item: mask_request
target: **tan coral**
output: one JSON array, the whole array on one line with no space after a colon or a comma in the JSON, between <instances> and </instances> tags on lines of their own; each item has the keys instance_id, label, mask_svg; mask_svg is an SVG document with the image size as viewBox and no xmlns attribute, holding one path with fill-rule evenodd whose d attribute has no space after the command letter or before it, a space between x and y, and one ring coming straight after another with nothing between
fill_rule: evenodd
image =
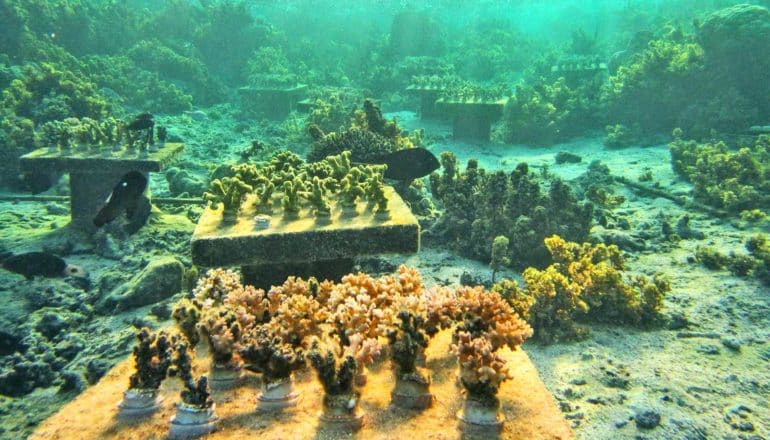
<instances>
[{"instance_id":1,"label":"tan coral","mask_svg":"<svg viewBox=\"0 0 770 440\"><path fill-rule=\"evenodd\" d=\"M238 274L229 270L218 268L208 270L205 276L199 279L193 291L194 296L202 301L209 301L219 305L229 293L243 288Z\"/></svg>"}]
</instances>

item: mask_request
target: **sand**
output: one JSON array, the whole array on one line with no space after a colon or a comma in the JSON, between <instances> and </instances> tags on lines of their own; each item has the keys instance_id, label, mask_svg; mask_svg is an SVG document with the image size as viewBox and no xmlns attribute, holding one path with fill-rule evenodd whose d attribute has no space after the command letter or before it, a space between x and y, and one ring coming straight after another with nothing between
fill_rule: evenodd
<instances>
[{"instance_id":1,"label":"sand","mask_svg":"<svg viewBox=\"0 0 770 440\"><path fill-rule=\"evenodd\" d=\"M255 400L258 390L255 376L250 376L243 385L234 390L215 392L216 412L221 418L218 431L206 437L212 439L258 438L265 439L334 439L341 438L374 439L436 439L479 438L565 440L574 438L554 401L546 390L524 351L504 351L514 378L503 385L499 395L506 421L500 435L491 433L463 435L455 415L462 404L461 388L456 381L456 358L447 352L451 339L451 331L444 331L434 338L427 352L428 367L433 373L432 391L436 397L433 406L423 411L399 409L390 403L390 393L394 381L387 360L375 365L369 370L367 384L361 388L361 407L365 414L364 427L354 435L334 431L318 422L323 390L311 371L301 372L296 379L301 398L295 408L279 413L255 412ZM159 439L166 435L181 385L178 380L167 380L161 388L162 408L148 419L129 423L116 418L117 407L132 371L132 360L126 360L115 367L96 385L90 388L42 424L32 435L30 439Z\"/></svg>"}]
</instances>

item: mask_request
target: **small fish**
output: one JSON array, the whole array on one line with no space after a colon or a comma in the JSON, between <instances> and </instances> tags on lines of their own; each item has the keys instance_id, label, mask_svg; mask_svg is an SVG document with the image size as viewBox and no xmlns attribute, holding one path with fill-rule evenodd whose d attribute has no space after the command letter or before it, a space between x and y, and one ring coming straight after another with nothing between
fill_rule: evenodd
<instances>
[{"instance_id":1,"label":"small fish","mask_svg":"<svg viewBox=\"0 0 770 440\"><path fill-rule=\"evenodd\" d=\"M189 116L192 120L197 121L205 121L209 118L208 117L206 113L200 110L196 110L192 111L184 111L183 114Z\"/></svg>"},{"instance_id":2,"label":"small fish","mask_svg":"<svg viewBox=\"0 0 770 440\"><path fill-rule=\"evenodd\" d=\"M55 255L44 252L30 252L21 254L2 257L2 267L6 270L22 275L29 280L37 276L52 278L55 277L72 277L84 279L88 279L88 272L83 268L79 266L69 264L61 258Z\"/></svg>"},{"instance_id":3,"label":"small fish","mask_svg":"<svg viewBox=\"0 0 770 440\"><path fill-rule=\"evenodd\" d=\"M154 122L153 115L147 112L137 115L127 126L126 124L126 129L133 131L144 130L154 127Z\"/></svg>"},{"instance_id":4,"label":"small fish","mask_svg":"<svg viewBox=\"0 0 770 440\"><path fill-rule=\"evenodd\" d=\"M384 174L384 178L406 182L410 182L415 179L423 177L428 175L440 167L439 161L430 151L424 148L408 148L377 157L366 162L373 164L386 164L387 168Z\"/></svg>"},{"instance_id":5,"label":"small fish","mask_svg":"<svg viewBox=\"0 0 770 440\"><path fill-rule=\"evenodd\" d=\"M140 201L147 186L147 179L142 173L135 171L131 171L123 176L105 202L105 204L100 210L93 221L95 226L100 227L114 220L124 212L131 219L139 206L140 208Z\"/></svg>"}]
</instances>

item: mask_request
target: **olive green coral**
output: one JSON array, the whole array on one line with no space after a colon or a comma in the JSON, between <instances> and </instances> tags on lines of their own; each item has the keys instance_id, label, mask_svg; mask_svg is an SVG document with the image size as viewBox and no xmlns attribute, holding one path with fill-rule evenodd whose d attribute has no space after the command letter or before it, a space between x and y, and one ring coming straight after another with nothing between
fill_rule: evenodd
<instances>
[{"instance_id":1,"label":"olive green coral","mask_svg":"<svg viewBox=\"0 0 770 440\"><path fill-rule=\"evenodd\" d=\"M255 201L257 212L271 214L274 202L279 202L284 214L290 218L298 216L306 204L317 217L324 218L331 216L331 202L336 201L344 208L354 208L360 199L366 200L370 209L374 208L377 213L387 213L388 200L385 194L383 175L386 167L377 165L351 165L350 152L346 151L341 154L324 158L321 162L306 163L295 154L287 151L280 151L273 156L270 161L250 164L241 164L230 167L229 176L212 181L211 190L204 195L205 199L210 201L215 209L222 203L225 207L225 212L231 215L237 211L246 195L252 193L257 196Z\"/></svg>"},{"instance_id":2,"label":"olive green coral","mask_svg":"<svg viewBox=\"0 0 770 440\"><path fill-rule=\"evenodd\" d=\"M696 199L714 207L727 209L737 213L744 210L765 209L770 201L770 157L767 153L770 143L770 136L761 135L750 145L732 148L722 141L701 143L691 140L685 140L678 137L670 144L671 160L674 171L691 181L694 187L693 195ZM675 136L682 132L676 131Z\"/></svg>"},{"instance_id":3,"label":"olive green coral","mask_svg":"<svg viewBox=\"0 0 770 440\"><path fill-rule=\"evenodd\" d=\"M217 209L222 204L225 214L234 214L240 207L244 196L253 191L253 188L239 179L232 177L225 177L221 179L216 179L210 183L210 190L203 194L204 199L210 202L212 208Z\"/></svg>"},{"instance_id":4,"label":"olive green coral","mask_svg":"<svg viewBox=\"0 0 770 440\"><path fill-rule=\"evenodd\" d=\"M459 171L454 154L446 153L440 157L444 168L443 174L433 173L430 177L432 194L444 205L444 212L431 232L447 240L452 247L466 255L485 261L490 261L493 241L497 236L506 236L511 242L505 255L513 268L522 268L528 266L544 267L551 261L542 240L551 234L560 234L569 240L586 241L591 223L593 210L592 205L578 203L570 188L561 180L553 179L546 193L541 188L541 180L530 171L526 163L520 163L510 174L502 171L488 173L474 160L469 161L464 171Z\"/></svg>"},{"instance_id":5,"label":"olive green coral","mask_svg":"<svg viewBox=\"0 0 770 440\"><path fill-rule=\"evenodd\" d=\"M522 289L516 283L506 282L497 284L494 289L509 300L516 312L527 320L535 331L535 339L547 343L584 338L589 333L579 322L602 322L643 326L651 325L659 319L664 295L671 289L669 283L657 275L651 279L641 276L625 276L623 258L617 246L600 244L595 245L567 242L557 235L545 239L545 245L553 257L554 263L543 270L528 267L523 274L525 285Z\"/></svg>"}]
</instances>

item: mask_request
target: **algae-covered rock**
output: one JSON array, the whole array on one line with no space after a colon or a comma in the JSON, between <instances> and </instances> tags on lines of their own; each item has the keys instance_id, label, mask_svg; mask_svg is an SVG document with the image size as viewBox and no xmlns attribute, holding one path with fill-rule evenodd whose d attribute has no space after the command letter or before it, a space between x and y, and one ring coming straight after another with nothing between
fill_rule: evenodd
<instances>
[{"instance_id":1,"label":"algae-covered rock","mask_svg":"<svg viewBox=\"0 0 770 440\"><path fill-rule=\"evenodd\" d=\"M174 257L161 257L151 262L140 272L129 281L120 285L110 293L98 301L96 307L98 311L104 313L131 309L154 303L170 297L182 290L182 283L184 272L184 268L181 262Z\"/></svg>"},{"instance_id":2,"label":"algae-covered rock","mask_svg":"<svg viewBox=\"0 0 770 440\"><path fill-rule=\"evenodd\" d=\"M205 181L183 169L172 167L166 171L165 176L169 186L169 191L172 195L177 196L186 193L191 196L201 196L207 189L208 185Z\"/></svg>"},{"instance_id":3,"label":"algae-covered rock","mask_svg":"<svg viewBox=\"0 0 770 440\"><path fill-rule=\"evenodd\" d=\"M707 16L698 30L698 40L708 52L728 52L736 55L757 49L766 48L770 45L770 11L764 7L746 4L740 4L717 11Z\"/></svg>"}]
</instances>

